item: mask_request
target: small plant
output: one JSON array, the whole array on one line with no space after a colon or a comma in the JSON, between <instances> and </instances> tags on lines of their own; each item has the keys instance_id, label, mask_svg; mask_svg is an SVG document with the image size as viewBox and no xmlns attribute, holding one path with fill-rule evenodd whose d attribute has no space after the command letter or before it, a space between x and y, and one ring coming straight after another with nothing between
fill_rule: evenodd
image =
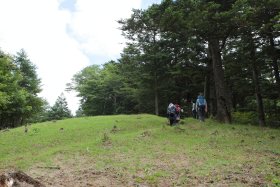
<instances>
[{"instance_id":1,"label":"small plant","mask_svg":"<svg viewBox=\"0 0 280 187\"><path fill-rule=\"evenodd\" d=\"M184 119L183 121L182 119L180 122L181 125L184 125L185 123Z\"/></svg>"},{"instance_id":2,"label":"small plant","mask_svg":"<svg viewBox=\"0 0 280 187\"><path fill-rule=\"evenodd\" d=\"M255 124L257 121L257 114L253 112L234 112L232 115L235 123L246 124Z\"/></svg>"},{"instance_id":3,"label":"small plant","mask_svg":"<svg viewBox=\"0 0 280 187\"><path fill-rule=\"evenodd\" d=\"M104 133L103 136L102 140L103 144L107 144L105 145L110 144L111 144L111 140L107 133Z\"/></svg>"},{"instance_id":4,"label":"small plant","mask_svg":"<svg viewBox=\"0 0 280 187\"><path fill-rule=\"evenodd\" d=\"M151 136L151 132L149 131L145 131L140 135L143 137L147 137Z\"/></svg>"},{"instance_id":5,"label":"small plant","mask_svg":"<svg viewBox=\"0 0 280 187\"><path fill-rule=\"evenodd\" d=\"M177 131L175 132L185 132L186 129L182 128L181 127L177 125L177 127L176 125L174 129Z\"/></svg>"},{"instance_id":6,"label":"small plant","mask_svg":"<svg viewBox=\"0 0 280 187\"><path fill-rule=\"evenodd\" d=\"M280 179L276 178L274 178L273 177L272 182L275 186L280 187Z\"/></svg>"},{"instance_id":7,"label":"small plant","mask_svg":"<svg viewBox=\"0 0 280 187\"><path fill-rule=\"evenodd\" d=\"M118 130L117 126L115 125L114 125L111 131L111 133L116 133Z\"/></svg>"}]
</instances>

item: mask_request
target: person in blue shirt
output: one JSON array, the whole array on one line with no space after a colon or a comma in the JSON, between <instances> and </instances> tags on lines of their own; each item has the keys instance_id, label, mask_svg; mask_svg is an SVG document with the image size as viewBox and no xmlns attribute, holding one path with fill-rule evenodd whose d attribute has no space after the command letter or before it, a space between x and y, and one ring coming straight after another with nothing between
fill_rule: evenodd
<instances>
[{"instance_id":1,"label":"person in blue shirt","mask_svg":"<svg viewBox=\"0 0 280 187\"><path fill-rule=\"evenodd\" d=\"M201 92L197 98L196 103L196 109L199 119L199 120L204 122L205 120L205 115L207 111L207 104L206 100L203 95Z\"/></svg>"}]
</instances>

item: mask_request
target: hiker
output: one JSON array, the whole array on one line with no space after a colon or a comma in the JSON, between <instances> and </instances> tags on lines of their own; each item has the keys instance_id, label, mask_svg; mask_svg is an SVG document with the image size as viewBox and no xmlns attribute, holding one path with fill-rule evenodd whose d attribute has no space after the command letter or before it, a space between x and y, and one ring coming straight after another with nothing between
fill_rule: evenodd
<instances>
[{"instance_id":1,"label":"hiker","mask_svg":"<svg viewBox=\"0 0 280 187\"><path fill-rule=\"evenodd\" d=\"M199 120L204 122L205 118L205 114L207 111L207 104L206 100L203 95L201 92L197 98L196 103L196 109L199 119Z\"/></svg>"},{"instance_id":2,"label":"hiker","mask_svg":"<svg viewBox=\"0 0 280 187\"><path fill-rule=\"evenodd\" d=\"M181 108L179 104L175 104L176 112L175 110L176 117L175 115L176 119L175 117L175 123L178 123L180 120L181 115L180 117L181 113Z\"/></svg>"},{"instance_id":3,"label":"hiker","mask_svg":"<svg viewBox=\"0 0 280 187\"><path fill-rule=\"evenodd\" d=\"M194 119L197 119L197 114L196 105L196 101L194 100L192 100L192 115Z\"/></svg>"},{"instance_id":4,"label":"hiker","mask_svg":"<svg viewBox=\"0 0 280 187\"><path fill-rule=\"evenodd\" d=\"M170 126L174 126L172 125L176 123L176 108L174 104L172 103L170 103L167 108L167 116L169 120Z\"/></svg>"}]
</instances>

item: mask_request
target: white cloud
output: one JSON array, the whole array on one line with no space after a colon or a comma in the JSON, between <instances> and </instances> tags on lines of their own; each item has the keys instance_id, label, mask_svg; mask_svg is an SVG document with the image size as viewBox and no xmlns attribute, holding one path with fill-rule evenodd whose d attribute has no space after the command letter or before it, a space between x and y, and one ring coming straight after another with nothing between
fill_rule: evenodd
<instances>
[{"instance_id":1,"label":"white cloud","mask_svg":"<svg viewBox=\"0 0 280 187\"><path fill-rule=\"evenodd\" d=\"M111 0L94 1L90 0L77 0L76 6L77 10L73 15L73 18L71 22L71 27L74 36L80 39L82 48L86 53L91 54L100 55L109 57L114 58L119 55L124 46L123 43L124 39L121 35L121 32L118 28L121 26L116 22L122 18L126 18L130 16L132 8L139 8L141 5L141 0L117 0L119 1Z\"/></svg>"},{"instance_id":2,"label":"white cloud","mask_svg":"<svg viewBox=\"0 0 280 187\"><path fill-rule=\"evenodd\" d=\"M71 21L71 17L70 13L66 11L62 11L58 9L58 1L54 0L47 0L43 1L33 0L27 0L23 1L17 0L0 0L0 21L1 25L0 34L0 47L5 51L14 54L22 48L26 51L30 59L37 67L38 74L42 81L43 86L42 87L43 91L40 95L48 100L51 105L53 105L58 96L65 90L65 86L70 80L75 73L84 67L90 64L88 57L81 51L78 43L67 35L66 30L66 26ZM69 94L65 93L70 108L75 111L78 106L78 100L75 98L73 93Z\"/></svg>"},{"instance_id":3,"label":"white cloud","mask_svg":"<svg viewBox=\"0 0 280 187\"><path fill-rule=\"evenodd\" d=\"M30 59L38 68L38 76L42 79L43 89L41 96L47 99L50 104L53 105L58 96L65 90L66 83L70 82L72 76L86 66L96 63L94 57L114 60L118 57L124 46L124 39L121 35L117 21L122 18L130 17L132 8L141 8L141 0L99 0L78 0L70 2L76 2L74 12L72 7L71 11L60 7L60 3L64 2L69 0L0 0L0 21L1 25L0 34L0 48L6 52L13 54L23 48L27 53ZM74 113L78 107L78 100L75 96L75 93L64 93L70 108Z\"/></svg>"}]
</instances>

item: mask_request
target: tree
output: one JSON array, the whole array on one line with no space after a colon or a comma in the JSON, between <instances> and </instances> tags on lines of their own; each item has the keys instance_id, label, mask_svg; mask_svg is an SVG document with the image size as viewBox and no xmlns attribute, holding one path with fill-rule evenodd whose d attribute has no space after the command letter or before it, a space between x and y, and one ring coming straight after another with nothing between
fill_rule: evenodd
<instances>
[{"instance_id":1,"label":"tree","mask_svg":"<svg viewBox=\"0 0 280 187\"><path fill-rule=\"evenodd\" d=\"M28 121L28 119L35 115L36 115L36 113L40 111L43 105L43 101L38 95L41 91L41 81L38 77L36 70L36 66L29 60L27 55L25 51L22 49L14 58L15 63L20 72L21 78L19 82L18 83L21 88L27 93L25 103L22 111L21 124Z\"/></svg>"},{"instance_id":2,"label":"tree","mask_svg":"<svg viewBox=\"0 0 280 187\"><path fill-rule=\"evenodd\" d=\"M78 92L78 96L81 97L81 111L86 115L102 115L122 113L129 113L128 108L125 107L127 101L124 101L126 97L123 90L124 86L124 82L119 68L119 64L113 61L111 61L104 64L102 68L95 65L84 68L83 70L75 75L74 76L71 83L67 85L69 90L75 90Z\"/></svg>"},{"instance_id":3,"label":"tree","mask_svg":"<svg viewBox=\"0 0 280 187\"><path fill-rule=\"evenodd\" d=\"M240 0L235 3L235 6L232 8L237 10L233 21L234 22L239 25L237 33L240 35L235 38L239 41L236 49L237 51L241 50L242 56L247 56L247 61L245 62L247 65L247 69L252 72L252 78L256 100L258 113L258 119L261 126L265 126L265 114L263 102L263 92L261 88L262 84L262 74L265 75L268 69L266 64L265 55L265 42L266 38L262 39L262 35L267 28L265 27L271 27L269 19L273 19L277 15L271 5L271 2L276 8L277 6L273 1L262 1ZM271 47L271 36L272 32L269 33L270 41L270 49ZM272 60L276 57L272 52ZM271 55L269 52L267 56ZM277 81L277 76L275 76L275 77ZM278 3L278 8L280 4Z\"/></svg>"},{"instance_id":4,"label":"tree","mask_svg":"<svg viewBox=\"0 0 280 187\"><path fill-rule=\"evenodd\" d=\"M40 87L41 81L38 77L36 70L36 66L29 60L26 52L22 49L21 51L16 54L15 59L15 63L21 73L22 77L21 81L19 83L20 86L25 89L31 94L35 96L42 91Z\"/></svg>"},{"instance_id":5,"label":"tree","mask_svg":"<svg viewBox=\"0 0 280 187\"><path fill-rule=\"evenodd\" d=\"M11 56L4 53L4 52L0 51L0 128L17 126L15 125L19 122L18 118L19 117L18 112L22 106L20 103L24 97L27 93L25 92L19 87L18 82L20 78L21 78L20 73L13 62L13 60Z\"/></svg>"},{"instance_id":6,"label":"tree","mask_svg":"<svg viewBox=\"0 0 280 187\"><path fill-rule=\"evenodd\" d=\"M188 46L177 45L171 54L175 57L172 61L176 66L183 67L190 66L196 63L196 66L201 66L205 63L208 67L209 70L203 71L206 73L212 71L215 90L217 105L217 112L216 118L222 122L231 122L231 101L225 81L224 76L224 68L221 55L221 51L223 48L225 42L233 28L230 20L233 15L230 8L234 1L203 1L181 0L174 1L166 0L159 5L159 12L163 12L159 16L161 36L167 41L171 41L175 43L181 43ZM204 49L208 45L208 50ZM209 59L211 60L211 64L209 64ZM130 19L134 20L135 16ZM185 56L185 60L181 58ZM178 76L182 76L181 72ZM186 66L182 66L183 63Z\"/></svg>"},{"instance_id":7,"label":"tree","mask_svg":"<svg viewBox=\"0 0 280 187\"><path fill-rule=\"evenodd\" d=\"M88 116L93 115L101 115L103 110L104 103L103 98L103 92L101 93L99 92L101 84L100 76L101 72L100 67L96 65L92 65L92 66L87 67L82 70L74 75L71 82L67 86L69 91L74 90L78 92L78 97L82 98L81 99L81 109L84 113L84 114Z\"/></svg>"},{"instance_id":8,"label":"tree","mask_svg":"<svg viewBox=\"0 0 280 187\"><path fill-rule=\"evenodd\" d=\"M166 77L167 67L167 62L168 56L163 50L162 45L161 34L159 25L160 21L160 13L157 5L153 5L147 10L134 10L131 18L124 20L120 20L119 23L123 25L121 28L125 36L133 42L133 46L139 50L140 54L138 57L137 61L133 61L138 64L137 69L141 72L141 80L143 85L145 85L145 89L148 93L148 97L152 92L154 97L150 99L154 102L154 113L159 116L159 97L160 89L162 86L162 80Z\"/></svg>"},{"instance_id":9,"label":"tree","mask_svg":"<svg viewBox=\"0 0 280 187\"><path fill-rule=\"evenodd\" d=\"M219 121L224 122L231 123L231 101L229 92L225 82L224 71L224 65L222 59L222 55L221 51L223 48L226 41L230 35L233 29L235 28L231 21L230 21L234 14L235 13L231 11L231 7L235 1L220 1L208 1L204 2L200 1L198 3L194 4L188 18L190 19L189 28L193 30L192 32L207 41L208 46L209 50L209 58L211 59L212 63L213 76L215 85L215 89L217 105L217 113L216 117Z\"/></svg>"},{"instance_id":10,"label":"tree","mask_svg":"<svg viewBox=\"0 0 280 187\"><path fill-rule=\"evenodd\" d=\"M52 120L50 119L49 118L49 113L51 108L48 102L46 102L48 101L43 99L43 104L39 111L29 119L30 122L35 123L47 121Z\"/></svg>"},{"instance_id":11,"label":"tree","mask_svg":"<svg viewBox=\"0 0 280 187\"><path fill-rule=\"evenodd\" d=\"M72 117L71 112L68 108L68 104L65 97L63 93L57 98L57 99L55 103L51 108L49 112L49 119L54 120L58 120L66 118L68 118Z\"/></svg>"},{"instance_id":12,"label":"tree","mask_svg":"<svg viewBox=\"0 0 280 187\"><path fill-rule=\"evenodd\" d=\"M3 126L14 127L29 122L32 117L38 112L40 111L42 104L42 99L37 96L40 91L40 81L37 77L36 70L35 66L33 65L27 57L26 53L22 50L17 56L13 57L4 53L5 52L0 52L0 91L0 97L1 95L0 104L0 126L5 127Z\"/></svg>"}]
</instances>

